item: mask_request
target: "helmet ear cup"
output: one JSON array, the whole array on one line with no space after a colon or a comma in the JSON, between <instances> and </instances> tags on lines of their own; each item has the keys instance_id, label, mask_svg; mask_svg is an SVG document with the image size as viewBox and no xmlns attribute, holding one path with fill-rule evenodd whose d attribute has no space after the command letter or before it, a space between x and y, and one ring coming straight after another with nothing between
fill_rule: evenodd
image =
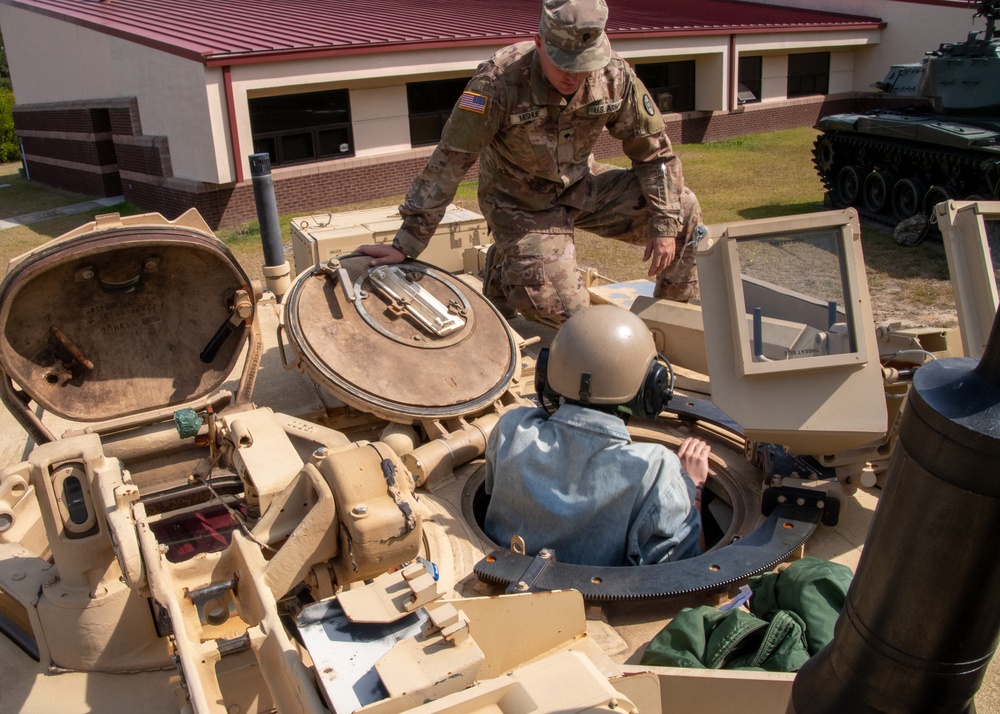
<instances>
[{"instance_id":1,"label":"helmet ear cup","mask_svg":"<svg viewBox=\"0 0 1000 714\"><path fill-rule=\"evenodd\" d=\"M669 401L672 395L669 382L668 371L664 365L654 360L647 373L642 390L644 409L647 417L653 417L658 415Z\"/></svg>"},{"instance_id":2,"label":"helmet ear cup","mask_svg":"<svg viewBox=\"0 0 1000 714\"><path fill-rule=\"evenodd\" d=\"M654 359L647 370L640 389L632 400L623 406L624 410L641 418L651 418L657 416L667 404L672 396L668 369L660 362Z\"/></svg>"},{"instance_id":3,"label":"helmet ear cup","mask_svg":"<svg viewBox=\"0 0 1000 714\"><path fill-rule=\"evenodd\" d=\"M543 403L546 393L549 389L547 381L547 375L549 356L549 348L541 348L536 362L534 384L536 395L539 401Z\"/></svg>"}]
</instances>

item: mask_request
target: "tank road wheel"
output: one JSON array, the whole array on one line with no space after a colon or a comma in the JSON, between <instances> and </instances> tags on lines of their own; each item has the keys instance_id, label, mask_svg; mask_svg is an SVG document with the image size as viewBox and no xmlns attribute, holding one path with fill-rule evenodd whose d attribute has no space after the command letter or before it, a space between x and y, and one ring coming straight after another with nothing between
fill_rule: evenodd
<instances>
[{"instance_id":1,"label":"tank road wheel","mask_svg":"<svg viewBox=\"0 0 1000 714\"><path fill-rule=\"evenodd\" d=\"M863 202L866 209L874 213L882 213L886 212L895 180L891 172L885 170L871 172L864 180L863 189Z\"/></svg>"},{"instance_id":2,"label":"tank road wheel","mask_svg":"<svg viewBox=\"0 0 1000 714\"><path fill-rule=\"evenodd\" d=\"M847 165L842 168L838 174L836 185L836 199L840 206L851 206L856 204L861 194L861 188L863 183L861 171L855 165Z\"/></svg>"},{"instance_id":3,"label":"tank road wheel","mask_svg":"<svg viewBox=\"0 0 1000 714\"><path fill-rule=\"evenodd\" d=\"M893 215L900 221L922 212L923 201L926 190L919 179L904 178L899 180L893 188L891 196L891 206Z\"/></svg>"},{"instance_id":4,"label":"tank road wheel","mask_svg":"<svg viewBox=\"0 0 1000 714\"><path fill-rule=\"evenodd\" d=\"M929 188L926 193L923 200L923 213L930 218L934 215L936 204L950 200L956 197L957 193L950 187L934 185Z\"/></svg>"}]
</instances>

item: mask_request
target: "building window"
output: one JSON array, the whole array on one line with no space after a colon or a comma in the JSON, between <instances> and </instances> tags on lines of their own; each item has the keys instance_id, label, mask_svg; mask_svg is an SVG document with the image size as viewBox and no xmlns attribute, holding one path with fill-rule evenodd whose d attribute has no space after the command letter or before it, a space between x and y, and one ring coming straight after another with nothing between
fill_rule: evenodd
<instances>
[{"instance_id":1,"label":"building window","mask_svg":"<svg viewBox=\"0 0 1000 714\"><path fill-rule=\"evenodd\" d=\"M257 154L268 152L272 166L285 165L327 159L354 156L349 93L347 89L325 91L250 99L249 108L254 150Z\"/></svg>"},{"instance_id":2,"label":"building window","mask_svg":"<svg viewBox=\"0 0 1000 714\"><path fill-rule=\"evenodd\" d=\"M406 84L409 121L410 140L412 147L436 144L440 141L443 128L468 82L468 78L452 79L410 83Z\"/></svg>"},{"instance_id":3,"label":"building window","mask_svg":"<svg viewBox=\"0 0 1000 714\"><path fill-rule=\"evenodd\" d=\"M740 56L738 62L738 87L737 96L738 104L756 103L761 101L762 74L762 56Z\"/></svg>"},{"instance_id":4,"label":"building window","mask_svg":"<svg viewBox=\"0 0 1000 714\"><path fill-rule=\"evenodd\" d=\"M828 94L830 57L829 52L790 54L788 60L787 98L819 94L823 95Z\"/></svg>"},{"instance_id":5,"label":"building window","mask_svg":"<svg viewBox=\"0 0 1000 714\"><path fill-rule=\"evenodd\" d=\"M656 102L662 113L691 111L695 109L695 60L684 61L636 64L636 73Z\"/></svg>"}]
</instances>

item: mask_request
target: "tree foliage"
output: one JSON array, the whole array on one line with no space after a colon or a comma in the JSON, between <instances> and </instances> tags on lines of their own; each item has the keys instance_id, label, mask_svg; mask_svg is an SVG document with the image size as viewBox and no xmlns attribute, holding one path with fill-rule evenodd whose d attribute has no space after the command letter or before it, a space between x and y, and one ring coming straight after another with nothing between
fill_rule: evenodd
<instances>
[{"instance_id":1,"label":"tree foliage","mask_svg":"<svg viewBox=\"0 0 1000 714\"><path fill-rule=\"evenodd\" d=\"M0 163L20 161L20 152L15 130L12 112L14 104L14 96L2 35L0 31Z\"/></svg>"},{"instance_id":2,"label":"tree foliage","mask_svg":"<svg viewBox=\"0 0 1000 714\"><path fill-rule=\"evenodd\" d=\"M14 162L20 160L19 146L16 135L12 113L14 102L13 92L9 89L0 88L0 163Z\"/></svg>"},{"instance_id":3,"label":"tree foliage","mask_svg":"<svg viewBox=\"0 0 1000 714\"><path fill-rule=\"evenodd\" d=\"M5 89L12 89L12 86L10 76L2 34L2 28L0 28L0 90Z\"/></svg>"}]
</instances>

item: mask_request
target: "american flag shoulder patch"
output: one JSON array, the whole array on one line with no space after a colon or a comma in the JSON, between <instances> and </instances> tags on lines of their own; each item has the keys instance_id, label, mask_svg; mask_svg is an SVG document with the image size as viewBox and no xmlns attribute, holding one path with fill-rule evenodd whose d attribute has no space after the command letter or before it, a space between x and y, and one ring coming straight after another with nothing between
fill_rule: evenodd
<instances>
[{"instance_id":1,"label":"american flag shoulder patch","mask_svg":"<svg viewBox=\"0 0 1000 714\"><path fill-rule=\"evenodd\" d=\"M459 101L459 108L475 112L481 114L485 112L487 101L487 97L477 93L469 91L464 91Z\"/></svg>"}]
</instances>

